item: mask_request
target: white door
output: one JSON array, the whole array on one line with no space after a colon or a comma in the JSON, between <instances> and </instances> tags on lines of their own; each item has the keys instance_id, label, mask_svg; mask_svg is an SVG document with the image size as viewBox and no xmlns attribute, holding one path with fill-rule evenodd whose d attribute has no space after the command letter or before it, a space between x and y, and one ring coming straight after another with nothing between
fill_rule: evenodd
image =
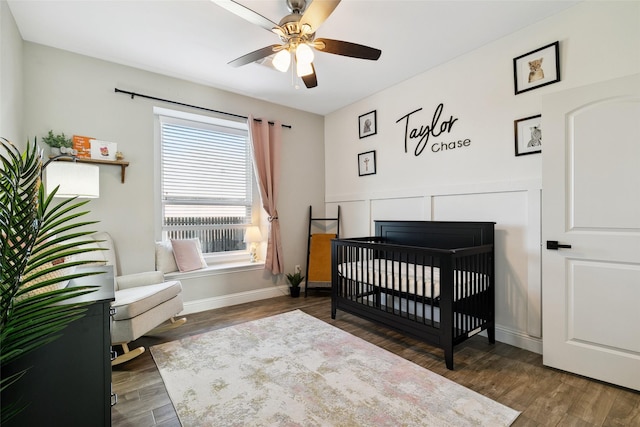
<instances>
[{"instance_id":1,"label":"white door","mask_svg":"<svg viewBox=\"0 0 640 427\"><path fill-rule=\"evenodd\" d=\"M640 391L640 74L557 93L543 97L542 120L543 143L542 194L543 363L549 366ZM570 248L547 249L555 241Z\"/></svg>"}]
</instances>

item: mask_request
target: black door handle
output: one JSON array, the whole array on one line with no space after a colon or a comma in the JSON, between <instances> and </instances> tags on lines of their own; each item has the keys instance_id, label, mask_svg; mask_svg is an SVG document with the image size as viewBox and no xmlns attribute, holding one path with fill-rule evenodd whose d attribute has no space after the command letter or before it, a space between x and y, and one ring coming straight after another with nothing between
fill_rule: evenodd
<instances>
[{"instance_id":1,"label":"black door handle","mask_svg":"<svg viewBox=\"0 0 640 427\"><path fill-rule=\"evenodd\" d=\"M547 249L552 250L557 250L560 248L571 248L571 245L563 244L559 244L559 242L557 241L553 241L549 240L551 241L547 241Z\"/></svg>"}]
</instances>

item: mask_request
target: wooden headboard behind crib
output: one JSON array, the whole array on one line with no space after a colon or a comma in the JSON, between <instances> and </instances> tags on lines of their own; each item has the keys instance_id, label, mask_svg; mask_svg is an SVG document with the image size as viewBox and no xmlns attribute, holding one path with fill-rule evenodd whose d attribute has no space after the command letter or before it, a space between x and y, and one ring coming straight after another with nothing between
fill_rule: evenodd
<instances>
[{"instance_id":1,"label":"wooden headboard behind crib","mask_svg":"<svg viewBox=\"0 0 640 427\"><path fill-rule=\"evenodd\" d=\"M375 235L384 238L384 243L443 249L452 249L494 244L494 222L433 221L397 221L375 220Z\"/></svg>"}]
</instances>

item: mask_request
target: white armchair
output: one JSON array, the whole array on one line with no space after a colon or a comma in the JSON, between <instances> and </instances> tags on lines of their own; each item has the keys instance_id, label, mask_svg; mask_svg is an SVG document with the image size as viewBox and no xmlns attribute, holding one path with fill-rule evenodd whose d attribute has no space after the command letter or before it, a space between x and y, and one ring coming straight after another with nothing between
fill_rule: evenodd
<instances>
[{"instance_id":1,"label":"white armchair","mask_svg":"<svg viewBox=\"0 0 640 427\"><path fill-rule=\"evenodd\" d=\"M145 347L139 347L132 350L128 348L129 343L150 332L157 333L186 323L186 317L176 320L175 316L183 310L182 287L180 280L173 280L165 281L163 272L154 271L118 276L115 247L111 237L108 233L102 232L91 236L95 241L95 245L106 250L89 252L80 256L86 259L97 260L113 266L115 278L115 301L111 304L116 313L112 316L111 333L111 339L112 345L122 345L123 352L111 362L113 366L130 360L145 352ZM169 319L169 324L162 327L157 327Z\"/></svg>"}]
</instances>

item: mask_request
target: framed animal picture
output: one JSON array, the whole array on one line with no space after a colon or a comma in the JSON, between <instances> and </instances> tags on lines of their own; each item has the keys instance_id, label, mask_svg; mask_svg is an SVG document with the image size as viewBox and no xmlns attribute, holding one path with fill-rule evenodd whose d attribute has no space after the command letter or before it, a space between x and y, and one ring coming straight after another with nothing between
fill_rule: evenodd
<instances>
[{"instance_id":1,"label":"framed animal picture","mask_svg":"<svg viewBox=\"0 0 640 427\"><path fill-rule=\"evenodd\" d=\"M515 143L515 155L518 156L537 153L540 153L542 148L542 138L541 115L536 115L516 120L514 121Z\"/></svg>"},{"instance_id":2,"label":"framed animal picture","mask_svg":"<svg viewBox=\"0 0 640 427\"><path fill-rule=\"evenodd\" d=\"M550 44L520 56L513 59L515 95L560 81L559 50L559 41Z\"/></svg>"},{"instance_id":3,"label":"framed animal picture","mask_svg":"<svg viewBox=\"0 0 640 427\"><path fill-rule=\"evenodd\" d=\"M359 116L359 138L361 139L370 136L375 135L377 132L376 114L376 110L375 110Z\"/></svg>"}]
</instances>

